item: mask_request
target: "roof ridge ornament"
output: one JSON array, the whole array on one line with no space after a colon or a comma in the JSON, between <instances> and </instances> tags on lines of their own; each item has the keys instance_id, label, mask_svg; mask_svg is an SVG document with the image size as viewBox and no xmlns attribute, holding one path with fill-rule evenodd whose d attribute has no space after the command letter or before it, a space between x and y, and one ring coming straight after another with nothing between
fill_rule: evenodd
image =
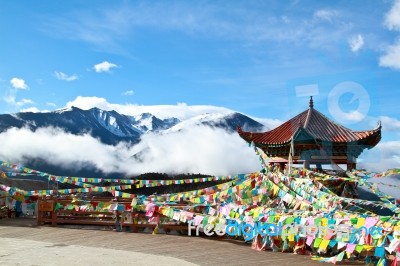
<instances>
[{"instance_id":1,"label":"roof ridge ornament","mask_svg":"<svg viewBox=\"0 0 400 266\"><path fill-rule=\"evenodd\" d=\"M313 100L313 96L310 96L309 107L309 108L313 108L314 106Z\"/></svg>"}]
</instances>

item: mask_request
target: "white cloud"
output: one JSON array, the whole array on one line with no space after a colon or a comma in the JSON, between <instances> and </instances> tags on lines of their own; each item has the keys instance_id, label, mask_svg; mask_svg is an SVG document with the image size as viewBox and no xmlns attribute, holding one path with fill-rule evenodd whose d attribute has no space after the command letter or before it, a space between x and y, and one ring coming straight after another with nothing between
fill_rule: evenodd
<instances>
[{"instance_id":1,"label":"white cloud","mask_svg":"<svg viewBox=\"0 0 400 266\"><path fill-rule=\"evenodd\" d=\"M339 14L340 13L336 10L330 9L321 9L314 12L314 17L318 19L327 21L332 23L334 18L338 16Z\"/></svg>"},{"instance_id":2,"label":"white cloud","mask_svg":"<svg viewBox=\"0 0 400 266\"><path fill-rule=\"evenodd\" d=\"M117 65L109 62L108 61L104 61L104 62L97 64L95 64L93 68L94 68L97 73L104 72L108 72L113 68L117 67Z\"/></svg>"},{"instance_id":3,"label":"white cloud","mask_svg":"<svg viewBox=\"0 0 400 266\"><path fill-rule=\"evenodd\" d=\"M257 155L236 133L230 134L221 129L213 129L202 126L196 126L182 131L162 135L152 134L144 135L140 143L133 146L122 143L115 146L104 144L87 134L83 135L74 135L55 128L42 128L33 132L29 129L19 129L13 128L0 134L0 142L3 146L0 150L0 158L11 163L23 163L26 158L33 158L46 160L52 164L66 169L71 168L80 169L92 165L105 173L120 172L129 175L151 172L184 173L200 173L216 175L223 175L255 172L261 168ZM391 168L400 167L400 141L393 141L389 142L382 142L371 150L364 152L360 158L358 167L364 167L369 170L381 172Z\"/></svg>"},{"instance_id":4,"label":"white cloud","mask_svg":"<svg viewBox=\"0 0 400 266\"><path fill-rule=\"evenodd\" d=\"M129 90L124 92L120 95L126 96L130 96L134 95L134 91L133 90Z\"/></svg>"},{"instance_id":5,"label":"white cloud","mask_svg":"<svg viewBox=\"0 0 400 266\"><path fill-rule=\"evenodd\" d=\"M386 46L383 51L384 53L379 59L379 65L383 67L394 68L392 69L400 70L400 39L398 39L394 44ZM393 5L390 11L386 14L384 24L389 30L393 30L400 31L400 0L396 0Z\"/></svg>"},{"instance_id":6,"label":"white cloud","mask_svg":"<svg viewBox=\"0 0 400 266\"><path fill-rule=\"evenodd\" d=\"M18 101L16 99L16 92L14 91L10 91L4 98L5 102L16 107L21 107L28 104L34 104L34 101L30 99L23 98L22 100Z\"/></svg>"},{"instance_id":7,"label":"white cloud","mask_svg":"<svg viewBox=\"0 0 400 266\"><path fill-rule=\"evenodd\" d=\"M255 172L261 168L258 159L253 150L248 147L247 143L240 138L237 133L229 134L221 129L212 129L208 127L200 126L196 126L186 130L164 135L160 135L150 134L143 137L141 142L136 148L146 151L141 159L145 162L139 166L147 171L186 173L202 173L220 175Z\"/></svg>"},{"instance_id":8,"label":"white cloud","mask_svg":"<svg viewBox=\"0 0 400 266\"><path fill-rule=\"evenodd\" d=\"M138 115L143 113L148 112L162 119L171 117L175 117L179 119L184 120L201 114L208 113L230 113L234 111L227 108L214 106L210 105L194 105L190 106L184 103L179 103L175 105L157 105L153 106L149 105L145 106L144 105L124 104L117 104L109 103L105 98L97 97L87 97L79 96L72 101L71 101L66 104L66 108L74 106L86 110L96 107L100 109L107 110L114 110L122 114L129 115Z\"/></svg>"},{"instance_id":9,"label":"white cloud","mask_svg":"<svg viewBox=\"0 0 400 266\"><path fill-rule=\"evenodd\" d=\"M44 112L46 111L42 111L40 110L36 107L29 107L31 108L21 109L20 112L30 112L35 113Z\"/></svg>"},{"instance_id":10,"label":"white cloud","mask_svg":"<svg viewBox=\"0 0 400 266\"><path fill-rule=\"evenodd\" d=\"M387 28L391 30L395 30L400 31L400 0L395 0L393 5L390 11L386 14L384 23L387 27Z\"/></svg>"},{"instance_id":11,"label":"white cloud","mask_svg":"<svg viewBox=\"0 0 400 266\"><path fill-rule=\"evenodd\" d=\"M360 34L359 34L350 38L348 42L351 50L353 52L358 52L364 45L364 39L362 35Z\"/></svg>"},{"instance_id":12,"label":"white cloud","mask_svg":"<svg viewBox=\"0 0 400 266\"><path fill-rule=\"evenodd\" d=\"M30 105L35 104L33 100L25 98L22 99L18 101L17 98L17 94L19 90L24 90L28 89L28 87L24 80L19 78L18 78L13 77L10 81L11 84L13 88L8 91L3 99L6 103L15 107L20 108L26 105Z\"/></svg>"},{"instance_id":13,"label":"white cloud","mask_svg":"<svg viewBox=\"0 0 400 266\"><path fill-rule=\"evenodd\" d=\"M50 128L45 128L39 129L34 132L28 129L19 129L13 128L0 134L1 142L7 142L5 149L0 152L1 157L5 160L13 161L17 162L22 161L25 156L35 158L40 158L50 162L52 164L64 167L73 167L76 162L78 168L83 166L86 162L92 162L97 168L111 171L115 169L115 157L116 147L104 145L98 140L93 138L89 135L77 136L64 132L58 129ZM29 150L23 150L25 145Z\"/></svg>"},{"instance_id":14,"label":"white cloud","mask_svg":"<svg viewBox=\"0 0 400 266\"><path fill-rule=\"evenodd\" d=\"M78 79L79 78L78 75L74 74L72 75L68 75L62 72L59 72L55 71L54 74L57 79L67 81L73 81Z\"/></svg>"},{"instance_id":15,"label":"white cloud","mask_svg":"<svg viewBox=\"0 0 400 266\"><path fill-rule=\"evenodd\" d=\"M342 112L342 118L341 116L342 122L352 123L355 123L361 121L365 118L365 114L357 110L353 111L351 111L347 113L346 112Z\"/></svg>"},{"instance_id":16,"label":"white cloud","mask_svg":"<svg viewBox=\"0 0 400 266\"><path fill-rule=\"evenodd\" d=\"M27 84L26 84L24 79L14 77L14 78L11 79L10 82L13 87L13 88L17 89L21 89L24 90L28 89L28 88Z\"/></svg>"},{"instance_id":17,"label":"white cloud","mask_svg":"<svg viewBox=\"0 0 400 266\"><path fill-rule=\"evenodd\" d=\"M382 130L385 131L389 132L390 131L395 131L400 132L400 120L398 120L398 119L385 116L381 116L379 119L382 123Z\"/></svg>"},{"instance_id":18,"label":"white cloud","mask_svg":"<svg viewBox=\"0 0 400 266\"><path fill-rule=\"evenodd\" d=\"M23 98L23 99L17 102L16 101L16 106L20 107L28 104L34 104L34 101L30 99Z\"/></svg>"},{"instance_id":19,"label":"white cloud","mask_svg":"<svg viewBox=\"0 0 400 266\"><path fill-rule=\"evenodd\" d=\"M11 92L3 98L6 103L13 105L15 105L16 99L15 93L11 93Z\"/></svg>"},{"instance_id":20,"label":"white cloud","mask_svg":"<svg viewBox=\"0 0 400 266\"><path fill-rule=\"evenodd\" d=\"M124 41L132 37L136 29L146 28L183 33L191 36L213 38L221 38L227 40L239 40L252 45L259 43L264 44L271 41L277 41L285 54L288 48L281 43L296 44L322 49L334 47L353 31L352 23L355 16L348 16L335 23L335 19L345 13L338 10L326 8L315 11L312 17L298 16L298 5L289 5L284 15L281 15L262 2L258 4L216 4L212 2L197 4L182 2L169 3L163 2L157 4L142 3L138 4L125 4L111 8L101 8L68 16L53 18L48 24L44 30L57 37L83 41L92 44L101 49L118 53L131 54L131 49L123 45ZM330 25L320 22L327 21Z\"/></svg>"},{"instance_id":21,"label":"white cloud","mask_svg":"<svg viewBox=\"0 0 400 266\"><path fill-rule=\"evenodd\" d=\"M389 141L385 142L381 142L375 147L368 151L364 151L360 157L360 162L358 167L366 168L367 170L380 172L384 171L388 169L396 168L400 168L400 141Z\"/></svg>"},{"instance_id":22,"label":"white cloud","mask_svg":"<svg viewBox=\"0 0 400 266\"><path fill-rule=\"evenodd\" d=\"M400 70L400 40L398 40L395 44L387 46L384 53L379 59L379 65L383 67L387 67L392 68L399 70Z\"/></svg>"},{"instance_id":23,"label":"white cloud","mask_svg":"<svg viewBox=\"0 0 400 266\"><path fill-rule=\"evenodd\" d=\"M116 146L102 144L100 141L88 135L73 135L54 128L42 128L33 132L28 129L19 129L13 128L0 134L0 142L3 146L0 150L0 158L12 162L22 162L27 157L49 160L51 164L67 168L83 168L90 164L106 173L113 172L122 172L128 175L150 172L185 173L200 173L218 175L223 175L254 172L260 170L260 164L253 150L236 134L230 134L220 129L212 129L208 127L198 126L187 130L164 135L149 134L144 136L139 144L130 147L125 143L121 143ZM136 153L140 160L132 158Z\"/></svg>"}]
</instances>

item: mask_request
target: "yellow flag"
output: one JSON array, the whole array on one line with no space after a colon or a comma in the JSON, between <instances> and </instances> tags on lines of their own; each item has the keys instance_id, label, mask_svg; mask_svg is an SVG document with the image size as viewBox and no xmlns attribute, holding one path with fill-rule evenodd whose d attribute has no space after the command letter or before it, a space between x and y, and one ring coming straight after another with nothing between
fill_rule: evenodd
<instances>
[{"instance_id":1,"label":"yellow flag","mask_svg":"<svg viewBox=\"0 0 400 266\"><path fill-rule=\"evenodd\" d=\"M320 244L319 247L320 250L327 250L327 248L329 244L330 240L324 239L323 239Z\"/></svg>"},{"instance_id":2,"label":"yellow flag","mask_svg":"<svg viewBox=\"0 0 400 266\"><path fill-rule=\"evenodd\" d=\"M357 223L356 228L359 228L365 225L365 221L366 219L362 217L359 217Z\"/></svg>"},{"instance_id":3,"label":"yellow flag","mask_svg":"<svg viewBox=\"0 0 400 266\"><path fill-rule=\"evenodd\" d=\"M321 218L321 226L322 226L326 227L328 224L328 219L326 218Z\"/></svg>"}]
</instances>

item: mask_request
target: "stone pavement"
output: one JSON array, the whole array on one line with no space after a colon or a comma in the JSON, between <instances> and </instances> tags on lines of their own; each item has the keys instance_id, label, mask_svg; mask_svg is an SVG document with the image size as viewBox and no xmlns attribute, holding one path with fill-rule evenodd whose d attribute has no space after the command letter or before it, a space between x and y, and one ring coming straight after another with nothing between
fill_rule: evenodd
<instances>
[{"instance_id":1,"label":"stone pavement","mask_svg":"<svg viewBox=\"0 0 400 266\"><path fill-rule=\"evenodd\" d=\"M43 226L35 226L36 220L20 218L22 219L0 219L0 265L278 265L325 265L320 262L312 261L310 257L285 253L268 251L258 252L251 249L250 245L241 241L227 240L220 240L208 238L160 234L156 235L141 233L115 232L107 230L98 230L88 229L83 226L79 229Z\"/></svg>"}]
</instances>

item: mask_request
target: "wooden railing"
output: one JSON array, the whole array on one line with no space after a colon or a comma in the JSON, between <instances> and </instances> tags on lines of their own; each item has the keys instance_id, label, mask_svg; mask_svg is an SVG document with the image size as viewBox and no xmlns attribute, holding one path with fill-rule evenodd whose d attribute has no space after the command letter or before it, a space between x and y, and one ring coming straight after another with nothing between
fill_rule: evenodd
<instances>
[{"instance_id":1,"label":"wooden railing","mask_svg":"<svg viewBox=\"0 0 400 266\"><path fill-rule=\"evenodd\" d=\"M65 205L66 204L72 204L73 199L69 198L62 199L56 198L43 198L38 200L38 205L37 224L40 225L50 224L51 226L55 226L63 224L76 225L92 225L101 226L116 227L116 217L114 211L96 211L68 210L60 208L56 208L57 204ZM134 211L128 211L120 212L120 220L122 231L138 232L146 228L153 230L158 226L159 229L163 229L167 234L172 230L176 230L181 232L188 230L188 225L173 221L167 217L158 214L163 221L159 223L149 222L149 218L143 213L141 213ZM113 201L109 198L97 198L93 199L88 199L88 201L97 204L103 203L122 204L130 204L130 200L129 202L125 200Z\"/></svg>"}]
</instances>

